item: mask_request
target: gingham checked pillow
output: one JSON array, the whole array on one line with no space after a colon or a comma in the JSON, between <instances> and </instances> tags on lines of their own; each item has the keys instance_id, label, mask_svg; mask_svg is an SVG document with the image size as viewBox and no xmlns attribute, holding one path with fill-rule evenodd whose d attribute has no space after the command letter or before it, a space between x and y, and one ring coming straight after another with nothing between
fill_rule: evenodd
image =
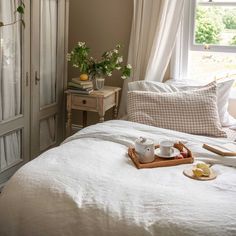
<instances>
[{"instance_id":1,"label":"gingham checked pillow","mask_svg":"<svg viewBox=\"0 0 236 236\"><path fill-rule=\"evenodd\" d=\"M134 91L128 92L128 119L131 121L173 130L194 134L218 137L226 137L226 133L222 130L217 109L216 98L216 84L214 82L208 87L198 90L169 93L161 93L141 91Z\"/></svg>"}]
</instances>

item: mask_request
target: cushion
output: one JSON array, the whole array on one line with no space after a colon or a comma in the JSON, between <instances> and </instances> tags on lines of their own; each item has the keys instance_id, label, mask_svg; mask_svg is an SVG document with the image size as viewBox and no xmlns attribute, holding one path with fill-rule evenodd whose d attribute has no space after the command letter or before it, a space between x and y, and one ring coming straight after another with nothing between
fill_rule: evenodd
<instances>
[{"instance_id":1,"label":"cushion","mask_svg":"<svg viewBox=\"0 0 236 236\"><path fill-rule=\"evenodd\" d=\"M225 127L230 127L236 125L236 119L233 118L228 112L228 104L230 92L232 86L235 80L230 78L224 78L226 79L221 79L217 80L217 106L220 119L221 125ZM208 84L206 84L206 81L190 80L169 80L165 82L167 83L165 84L171 85L180 91L192 90L193 89L199 89L208 86Z\"/></svg>"},{"instance_id":2,"label":"cushion","mask_svg":"<svg viewBox=\"0 0 236 236\"><path fill-rule=\"evenodd\" d=\"M163 93L144 91L132 91L128 92L127 111L129 120L131 121L173 130L194 134L218 137L226 137L226 133L222 130L217 109L216 98L216 83L212 83L207 87L198 90Z\"/></svg>"}]
</instances>

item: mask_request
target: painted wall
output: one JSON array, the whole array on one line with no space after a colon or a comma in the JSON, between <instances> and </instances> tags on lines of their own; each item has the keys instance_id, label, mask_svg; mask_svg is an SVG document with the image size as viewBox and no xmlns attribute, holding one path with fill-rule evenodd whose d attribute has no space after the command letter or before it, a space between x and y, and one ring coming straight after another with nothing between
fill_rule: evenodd
<instances>
[{"instance_id":1,"label":"painted wall","mask_svg":"<svg viewBox=\"0 0 236 236\"><path fill-rule=\"evenodd\" d=\"M120 43L123 47L122 52L126 63L127 58L133 11L133 0L70 0L69 29L69 35L68 50L70 51L78 41L84 41L91 49L91 56L98 57L105 51L114 48L116 44ZM122 79L120 79L120 75L118 72L113 74L112 78L107 78L105 84L108 85L122 87L123 83ZM79 76L79 72L76 68L72 68L69 63L68 70L68 79ZM95 113L88 113L88 123L90 124L98 120L98 115ZM82 113L78 112L72 119L77 123L81 122ZM107 112L105 119L111 118L111 112Z\"/></svg>"}]
</instances>

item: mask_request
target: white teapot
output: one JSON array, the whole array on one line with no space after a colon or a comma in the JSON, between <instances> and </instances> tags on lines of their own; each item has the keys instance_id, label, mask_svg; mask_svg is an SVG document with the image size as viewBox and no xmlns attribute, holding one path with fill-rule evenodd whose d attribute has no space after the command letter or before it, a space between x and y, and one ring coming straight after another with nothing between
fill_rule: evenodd
<instances>
[{"instance_id":1,"label":"white teapot","mask_svg":"<svg viewBox=\"0 0 236 236\"><path fill-rule=\"evenodd\" d=\"M142 137L141 137L135 140L135 150L137 154L138 158L141 163L146 163L151 162L155 159L155 155L154 150L155 152L154 142L153 140Z\"/></svg>"}]
</instances>

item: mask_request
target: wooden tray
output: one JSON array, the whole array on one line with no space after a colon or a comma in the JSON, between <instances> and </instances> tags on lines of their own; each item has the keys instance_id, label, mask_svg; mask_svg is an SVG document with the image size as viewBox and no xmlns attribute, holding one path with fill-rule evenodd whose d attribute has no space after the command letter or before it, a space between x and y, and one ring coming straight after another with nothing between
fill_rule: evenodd
<instances>
[{"instance_id":1,"label":"wooden tray","mask_svg":"<svg viewBox=\"0 0 236 236\"><path fill-rule=\"evenodd\" d=\"M153 168L158 167L173 166L183 164L193 163L194 159L194 158L192 155L192 153L183 143L179 142L180 143L175 143L174 146L176 148L180 151L186 150L187 152L187 157L182 159L176 159L174 158L166 159L156 156L154 161L149 163L140 163L135 151L134 147L129 147L128 152L128 154L131 159L135 165L138 169L145 168ZM156 145L155 148L158 148L159 146L160 145Z\"/></svg>"}]
</instances>

